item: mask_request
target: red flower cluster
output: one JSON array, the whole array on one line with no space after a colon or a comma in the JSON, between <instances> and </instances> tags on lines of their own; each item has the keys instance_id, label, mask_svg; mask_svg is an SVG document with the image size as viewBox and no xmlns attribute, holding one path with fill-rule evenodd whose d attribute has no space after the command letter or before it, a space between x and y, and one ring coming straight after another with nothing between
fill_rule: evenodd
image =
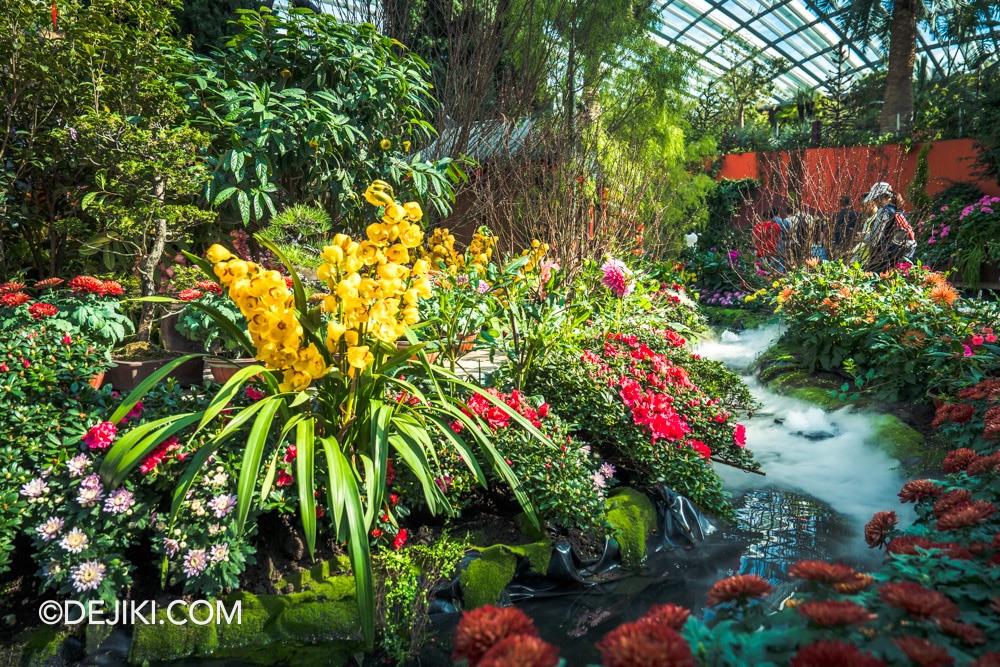
<instances>
[{"instance_id":1,"label":"red flower cluster","mask_svg":"<svg viewBox=\"0 0 1000 667\"><path fill-rule=\"evenodd\" d=\"M0 295L0 305L10 308L16 307L22 305L31 301L31 297L27 294L22 292L10 292Z\"/></svg>"},{"instance_id":2,"label":"red flower cluster","mask_svg":"<svg viewBox=\"0 0 1000 667\"><path fill-rule=\"evenodd\" d=\"M946 596L940 592L928 589L916 583L904 581L886 583L879 588L879 593L882 599L886 604L904 610L912 616L923 619L955 619L959 613L958 606Z\"/></svg>"},{"instance_id":3,"label":"red flower cluster","mask_svg":"<svg viewBox=\"0 0 1000 667\"><path fill-rule=\"evenodd\" d=\"M199 298L203 295L203 291L196 289L185 289L180 292L177 297L179 300L186 301L192 301Z\"/></svg>"},{"instance_id":4,"label":"red flower cluster","mask_svg":"<svg viewBox=\"0 0 1000 667\"><path fill-rule=\"evenodd\" d=\"M926 480L915 480L905 483L898 495L900 501L904 503L917 502L925 498L935 498L939 496L943 493L943 489L932 481Z\"/></svg>"},{"instance_id":5,"label":"red flower cluster","mask_svg":"<svg viewBox=\"0 0 1000 667\"><path fill-rule=\"evenodd\" d=\"M115 425L110 422L102 422L90 428L83 438L83 442L91 449L105 449L111 445L116 436L117 430Z\"/></svg>"},{"instance_id":6,"label":"red flower cluster","mask_svg":"<svg viewBox=\"0 0 1000 667\"><path fill-rule=\"evenodd\" d=\"M46 279L36 282L34 286L37 289L44 289L60 285L65 281L61 278L55 277L51 277Z\"/></svg>"},{"instance_id":7,"label":"red flower cluster","mask_svg":"<svg viewBox=\"0 0 1000 667\"><path fill-rule=\"evenodd\" d=\"M631 410L633 419L636 424L646 426L651 434L653 444L659 439L675 441L684 437L691 429L673 407L674 398L666 393L659 393L649 390L644 392L640 383L628 377L621 377L620 382L620 396L624 404Z\"/></svg>"},{"instance_id":8,"label":"red flower cluster","mask_svg":"<svg viewBox=\"0 0 1000 667\"><path fill-rule=\"evenodd\" d=\"M520 391L514 390L508 395L492 388L485 391L504 403L511 409L527 419L538 429L542 426L541 420L549 414L549 405L544 403L536 409L528 402ZM511 420L510 414L481 395L476 392L467 403L468 407L477 415L484 419L494 432L498 429L508 427Z\"/></svg>"},{"instance_id":9,"label":"red flower cluster","mask_svg":"<svg viewBox=\"0 0 1000 667\"><path fill-rule=\"evenodd\" d=\"M559 663L558 649L535 636L525 635L515 635L501 640L486 652L478 663L479 667L556 667Z\"/></svg>"},{"instance_id":10,"label":"red flower cluster","mask_svg":"<svg viewBox=\"0 0 1000 667\"><path fill-rule=\"evenodd\" d=\"M172 452L182 448L175 436L171 436L156 446L142 462L140 465L140 470L143 474L147 474L155 470L158 465Z\"/></svg>"},{"instance_id":11,"label":"red flower cluster","mask_svg":"<svg viewBox=\"0 0 1000 667\"><path fill-rule=\"evenodd\" d=\"M972 404L966 403L946 403L937 408L932 425L935 429L940 427L946 422L950 422L958 424L966 424L972 419L975 413L975 408Z\"/></svg>"},{"instance_id":12,"label":"red flower cluster","mask_svg":"<svg viewBox=\"0 0 1000 667\"><path fill-rule=\"evenodd\" d=\"M81 294L93 294L101 296L115 296L122 295L124 291L121 285L115 281L109 280L103 281L97 278L90 276L77 276L69 281L68 286L72 291Z\"/></svg>"},{"instance_id":13,"label":"red flower cluster","mask_svg":"<svg viewBox=\"0 0 1000 667\"><path fill-rule=\"evenodd\" d=\"M827 600L823 601L814 600L801 604L796 607L797 612L813 624L825 627L835 627L860 624L864 623L875 618L875 614L871 613L865 607L850 601Z\"/></svg>"},{"instance_id":14,"label":"red flower cluster","mask_svg":"<svg viewBox=\"0 0 1000 667\"><path fill-rule=\"evenodd\" d=\"M915 664L921 667L944 667L954 664L955 660L950 655L946 649L940 646L936 645L925 639L913 636L892 639L894 644Z\"/></svg>"},{"instance_id":15,"label":"red flower cluster","mask_svg":"<svg viewBox=\"0 0 1000 667\"><path fill-rule=\"evenodd\" d=\"M54 305L42 302L35 302L29 306L28 311L32 318L36 320L40 320L45 318L54 316L58 314L58 308Z\"/></svg>"},{"instance_id":16,"label":"red flower cluster","mask_svg":"<svg viewBox=\"0 0 1000 667\"><path fill-rule=\"evenodd\" d=\"M640 665L647 667L695 667L697 663L686 640L675 630L663 624L640 621L623 625L610 632L597 646L602 655L602 666L607 667L633 667Z\"/></svg>"},{"instance_id":17,"label":"red flower cluster","mask_svg":"<svg viewBox=\"0 0 1000 667\"><path fill-rule=\"evenodd\" d=\"M894 511L879 511L874 514L872 519L866 525L864 531L864 537L866 542L870 548L880 547L884 545L888 539L890 533L899 522L897 515Z\"/></svg>"},{"instance_id":18,"label":"red flower cluster","mask_svg":"<svg viewBox=\"0 0 1000 667\"><path fill-rule=\"evenodd\" d=\"M25 288L26 284L22 282L11 281L0 284L0 294L5 294L9 293L18 292Z\"/></svg>"},{"instance_id":19,"label":"red flower cluster","mask_svg":"<svg viewBox=\"0 0 1000 667\"><path fill-rule=\"evenodd\" d=\"M218 295L223 293L222 287L217 283L213 281L209 281L200 281L196 282L196 288L205 292L210 292Z\"/></svg>"},{"instance_id":20,"label":"red flower cluster","mask_svg":"<svg viewBox=\"0 0 1000 667\"><path fill-rule=\"evenodd\" d=\"M406 529L400 529L397 533L394 539L393 544L393 548L397 551L403 547L406 542L408 538L408 533Z\"/></svg>"},{"instance_id":21,"label":"red flower cluster","mask_svg":"<svg viewBox=\"0 0 1000 667\"><path fill-rule=\"evenodd\" d=\"M853 568L841 563L829 563L824 561L809 560L798 562L791 566L788 573L789 577L803 579L817 583L829 584L848 583L854 580L857 574Z\"/></svg>"}]
</instances>

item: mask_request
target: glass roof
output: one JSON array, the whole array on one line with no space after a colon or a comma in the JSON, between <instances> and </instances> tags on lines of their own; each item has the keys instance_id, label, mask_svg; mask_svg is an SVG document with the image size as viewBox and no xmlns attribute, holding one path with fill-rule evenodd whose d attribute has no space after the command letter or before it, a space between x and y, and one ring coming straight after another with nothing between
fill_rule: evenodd
<instances>
[{"instance_id":1,"label":"glass roof","mask_svg":"<svg viewBox=\"0 0 1000 667\"><path fill-rule=\"evenodd\" d=\"M848 39L839 22L850 0L827 0L832 12L823 12L816 0L654 0L653 8L659 18L652 30L653 37L662 43L688 46L699 56L699 69L694 78L704 81L712 80L731 65L726 52L726 33L733 32L751 49L771 58L781 58L789 64L788 70L778 77L773 94L776 100L789 100L800 90L812 91L825 85L836 72L838 52L843 52L843 74L849 78L860 76L877 67L883 60L883 45L874 37L864 40ZM960 44L948 37L944 18L952 13L955 0L923 0L928 12L926 19L918 24L917 61L925 59L932 73L946 74L996 58L1000 39L1000 2L993 4L991 24L980 28L975 38ZM350 20L364 19L378 14L378 0L313 0L326 11ZM880 7L887 20L888 0L884 0Z\"/></svg>"},{"instance_id":2,"label":"glass roof","mask_svg":"<svg viewBox=\"0 0 1000 667\"><path fill-rule=\"evenodd\" d=\"M841 28L839 19L849 4L849 0L831 0L834 12L824 13L814 0L659 0L654 8L658 9L659 21L653 31L654 37L666 44L680 44L692 48L699 57L701 76L711 80L731 64L725 56L726 33L733 32L752 49L759 49L763 56L784 59L791 67L776 80L774 95L779 99L789 99L799 89L812 90L823 86L836 71L838 52L843 52L843 71L848 76L860 75L878 66L882 59L881 44L875 39L861 40L849 39ZM995 14L992 24L981 28L975 40L959 45L945 37L942 17L951 11L951 2L936 0L930 4L928 19L918 25L917 59L925 58L932 71L947 73L981 62L985 53L996 57L1000 25Z\"/></svg>"}]
</instances>

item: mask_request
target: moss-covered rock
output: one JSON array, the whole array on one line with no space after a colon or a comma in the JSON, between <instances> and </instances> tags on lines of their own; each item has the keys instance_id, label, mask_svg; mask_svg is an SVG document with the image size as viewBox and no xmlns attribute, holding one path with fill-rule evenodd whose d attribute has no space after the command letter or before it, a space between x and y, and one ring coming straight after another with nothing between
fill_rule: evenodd
<instances>
[{"instance_id":1,"label":"moss-covered rock","mask_svg":"<svg viewBox=\"0 0 1000 667\"><path fill-rule=\"evenodd\" d=\"M901 462L902 471L908 476L913 476L934 473L940 468L942 457L933 458L934 450L928 448L924 436L897 417L889 414L880 414L872 418L874 430L868 441Z\"/></svg>"},{"instance_id":2,"label":"moss-covered rock","mask_svg":"<svg viewBox=\"0 0 1000 667\"><path fill-rule=\"evenodd\" d=\"M20 652L20 664L24 667L48 667L52 665L62 665L67 664L82 657L82 651L76 650L82 648L76 640L72 638L72 632L52 626L46 626L22 633L15 642L10 655L13 656ZM73 647L67 645L67 640L77 645ZM72 655L79 652L81 655Z\"/></svg>"},{"instance_id":3,"label":"moss-covered rock","mask_svg":"<svg viewBox=\"0 0 1000 667\"><path fill-rule=\"evenodd\" d=\"M618 540L621 550L623 564L632 567L640 565L645 561L647 536L656 530L656 514L654 506L647 496L633 489L625 488L606 500L608 522L612 528L612 535Z\"/></svg>"},{"instance_id":4,"label":"moss-covered rock","mask_svg":"<svg viewBox=\"0 0 1000 667\"><path fill-rule=\"evenodd\" d=\"M710 325L738 331L762 326L772 323L777 319L773 313L761 311L753 311L740 308L728 308L716 306L702 306L701 309Z\"/></svg>"},{"instance_id":5,"label":"moss-covered rock","mask_svg":"<svg viewBox=\"0 0 1000 667\"><path fill-rule=\"evenodd\" d=\"M503 590L513 579L517 564L517 555L504 545L495 545L481 550L480 557L472 561L460 575L465 607L469 609L496 603L500 600Z\"/></svg>"},{"instance_id":6,"label":"moss-covered rock","mask_svg":"<svg viewBox=\"0 0 1000 667\"><path fill-rule=\"evenodd\" d=\"M222 599L223 606L231 612L238 602L241 614L231 622L217 619L203 625L192 623L177 626L169 622L166 609L158 610L153 625L136 625L129 657L130 664L172 660L191 656L234 657L259 664L344 664L348 656L361 649L360 616L354 599L355 585L352 576L319 577L330 569L314 568L307 576L295 579L306 590L285 595L254 595L243 591ZM289 651L321 641L329 660L310 661L303 655L290 662ZM197 606L192 616L204 621L210 612ZM185 612L175 608L173 618L182 618Z\"/></svg>"},{"instance_id":7,"label":"moss-covered rock","mask_svg":"<svg viewBox=\"0 0 1000 667\"><path fill-rule=\"evenodd\" d=\"M507 547L511 552L527 560L529 565L529 570L534 573L542 575L547 573L548 567L552 552L552 544L546 539L531 544Z\"/></svg>"}]
</instances>

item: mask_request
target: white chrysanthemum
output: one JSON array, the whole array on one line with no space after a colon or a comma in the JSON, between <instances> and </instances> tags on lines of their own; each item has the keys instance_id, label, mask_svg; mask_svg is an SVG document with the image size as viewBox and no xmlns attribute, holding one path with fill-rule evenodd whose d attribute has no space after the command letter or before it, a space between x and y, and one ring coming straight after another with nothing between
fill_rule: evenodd
<instances>
[{"instance_id":1,"label":"white chrysanthemum","mask_svg":"<svg viewBox=\"0 0 1000 667\"><path fill-rule=\"evenodd\" d=\"M56 538L58 534L61 530L64 524L64 519L57 517L52 517L36 528L36 532L43 541L50 541Z\"/></svg>"},{"instance_id":2,"label":"white chrysanthemum","mask_svg":"<svg viewBox=\"0 0 1000 667\"><path fill-rule=\"evenodd\" d=\"M63 537L59 544L62 548L71 553L80 553L87 545L89 541L87 535L78 528L73 528L68 534Z\"/></svg>"},{"instance_id":3,"label":"white chrysanthemum","mask_svg":"<svg viewBox=\"0 0 1000 667\"><path fill-rule=\"evenodd\" d=\"M90 590L96 590L104 578L106 570L105 565L97 561L86 561L72 568L71 573L73 584L73 588L78 592L82 592Z\"/></svg>"}]
</instances>

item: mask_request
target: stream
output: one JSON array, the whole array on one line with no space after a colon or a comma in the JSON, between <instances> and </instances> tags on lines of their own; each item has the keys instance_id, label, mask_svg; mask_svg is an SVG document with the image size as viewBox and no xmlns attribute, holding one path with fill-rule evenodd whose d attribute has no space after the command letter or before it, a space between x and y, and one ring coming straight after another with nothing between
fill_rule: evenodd
<instances>
[{"instance_id":1,"label":"stream","mask_svg":"<svg viewBox=\"0 0 1000 667\"><path fill-rule=\"evenodd\" d=\"M754 452L767 476L750 474L722 465L716 467L732 497L738 516L738 525L726 527L692 549L651 554L644 569L634 575L608 584L600 584L574 598L541 599L519 604L537 623L542 638L558 646L568 665L598 664L600 660L594 644L619 624L637 619L652 605L669 602L688 607L697 615L704 615L707 591L716 580L735 574L758 574L771 582L777 592L773 599L779 601L794 589L786 574L790 565L802 559L835 559L864 570L877 568L882 553L868 549L863 539L863 526L877 510L894 509L904 524L914 519L910 506L901 506L896 496L905 479L895 470L899 463L868 442L874 432L869 414L851 412L850 406L829 414L810 404L769 391L749 374L749 367L782 333L778 325L736 333L727 331L697 344L694 351L706 358L717 360L741 375L762 407L751 419L743 421L747 428L747 446Z\"/></svg>"}]
</instances>

